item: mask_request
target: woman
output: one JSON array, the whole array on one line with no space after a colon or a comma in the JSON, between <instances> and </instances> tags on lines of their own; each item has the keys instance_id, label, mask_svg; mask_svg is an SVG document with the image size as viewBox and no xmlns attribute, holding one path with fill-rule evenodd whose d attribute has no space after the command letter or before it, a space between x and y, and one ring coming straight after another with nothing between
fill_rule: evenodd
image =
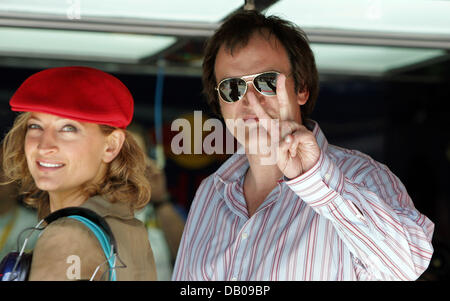
<instances>
[{"instance_id":1,"label":"woman","mask_svg":"<svg viewBox=\"0 0 450 301\"><path fill-rule=\"evenodd\" d=\"M155 263L144 225L134 217L134 211L144 207L150 199L150 185L145 175L145 156L126 129L133 117L133 99L127 88L116 78L97 69L77 66L46 69L31 76L22 84L10 100L11 109L22 113L17 117L11 130L7 133L3 144L4 152L3 165L6 176L12 181L19 181L25 202L38 209L38 216L42 218L59 209L78 206L91 209L104 218L109 225L116 240L122 266L116 269L117 280L156 280ZM90 279L93 274L98 281L107 270L106 259L98 241L89 229L80 222L66 217L49 224L39 238L34 249L29 280L64 280L76 278Z\"/></svg>"}]
</instances>

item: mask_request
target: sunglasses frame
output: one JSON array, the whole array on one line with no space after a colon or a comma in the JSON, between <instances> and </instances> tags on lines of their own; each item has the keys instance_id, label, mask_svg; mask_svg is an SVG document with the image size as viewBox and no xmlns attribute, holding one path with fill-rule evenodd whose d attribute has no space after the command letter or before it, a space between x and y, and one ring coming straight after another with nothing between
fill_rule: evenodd
<instances>
[{"instance_id":1,"label":"sunglasses frame","mask_svg":"<svg viewBox=\"0 0 450 301\"><path fill-rule=\"evenodd\" d=\"M256 91L262 95L267 96L276 96L276 94L274 95L266 95L259 91L256 87L254 83L254 79L259 76L263 74L269 73L273 73L277 74L277 78L281 73L277 71L265 71L260 73L238 77L231 77L223 79L216 85L215 90L217 91L218 95L219 98L226 103L235 103L240 101L245 95L248 89L248 83L251 82ZM241 79L246 83L245 90L241 97L238 100L234 101L228 101L222 98L220 94L219 87L224 81L230 80L231 79ZM248 78L253 78L250 80L245 80Z\"/></svg>"}]
</instances>

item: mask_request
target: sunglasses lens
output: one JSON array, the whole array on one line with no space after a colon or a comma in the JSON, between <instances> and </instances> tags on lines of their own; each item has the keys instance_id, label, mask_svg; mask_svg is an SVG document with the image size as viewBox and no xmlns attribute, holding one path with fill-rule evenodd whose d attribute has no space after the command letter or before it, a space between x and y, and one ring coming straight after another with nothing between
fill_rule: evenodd
<instances>
[{"instance_id":1,"label":"sunglasses lens","mask_svg":"<svg viewBox=\"0 0 450 301\"><path fill-rule=\"evenodd\" d=\"M268 72L257 76L254 80L254 84L257 90L262 94L267 96L271 96L276 95L276 85L278 73L272 72Z\"/></svg>"},{"instance_id":2,"label":"sunglasses lens","mask_svg":"<svg viewBox=\"0 0 450 301\"><path fill-rule=\"evenodd\" d=\"M219 86L218 88L221 98L227 102L235 102L241 99L244 94L245 94L246 88L246 82L242 79L236 78L232 78L230 79L224 80Z\"/></svg>"}]
</instances>

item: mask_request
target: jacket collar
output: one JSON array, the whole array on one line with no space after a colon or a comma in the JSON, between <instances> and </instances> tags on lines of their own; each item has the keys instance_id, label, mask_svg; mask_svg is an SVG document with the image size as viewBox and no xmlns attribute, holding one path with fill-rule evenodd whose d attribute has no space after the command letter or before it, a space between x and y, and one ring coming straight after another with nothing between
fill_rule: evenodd
<instances>
[{"instance_id":1,"label":"jacket collar","mask_svg":"<svg viewBox=\"0 0 450 301\"><path fill-rule=\"evenodd\" d=\"M117 202L113 203L108 201L101 196L97 195L90 198L84 203L80 206L92 210L98 214L103 217L109 216L124 219L133 219L134 215L130 207L125 203Z\"/></svg>"}]
</instances>

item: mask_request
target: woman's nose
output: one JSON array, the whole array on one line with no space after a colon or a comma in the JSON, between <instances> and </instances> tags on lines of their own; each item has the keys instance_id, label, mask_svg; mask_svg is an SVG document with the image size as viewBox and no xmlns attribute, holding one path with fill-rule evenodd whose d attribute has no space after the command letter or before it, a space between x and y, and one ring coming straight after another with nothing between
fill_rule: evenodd
<instances>
[{"instance_id":1,"label":"woman's nose","mask_svg":"<svg viewBox=\"0 0 450 301\"><path fill-rule=\"evenodd\" d=\"M38 149L42 154L46 154L54 152L57 150L57 146L55 137L51 131L45 131L45 129L39 139L38 148Z\"/></svg>"}]
</instances>

